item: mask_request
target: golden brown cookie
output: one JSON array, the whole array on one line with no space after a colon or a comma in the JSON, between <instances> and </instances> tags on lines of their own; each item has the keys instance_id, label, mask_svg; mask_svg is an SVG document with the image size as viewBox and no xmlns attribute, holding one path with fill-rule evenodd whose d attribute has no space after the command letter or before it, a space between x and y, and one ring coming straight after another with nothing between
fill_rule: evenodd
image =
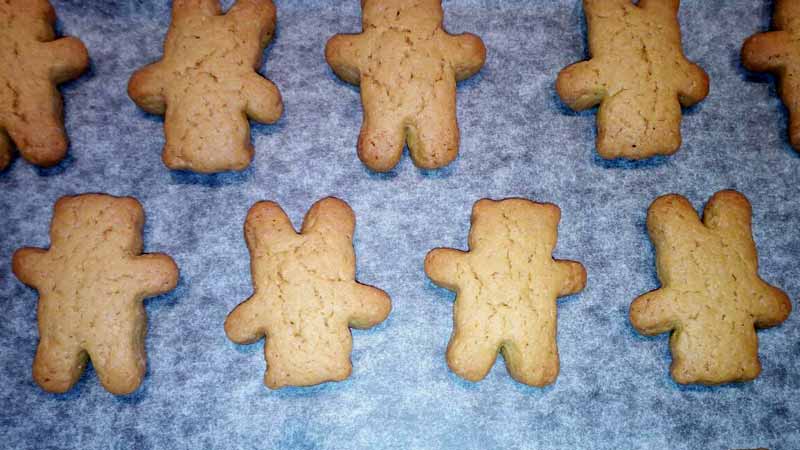
<instances>
[{"instance_id":1,"label":"golden brown cookie","mask_svg":"<svg viewBox=\"0 0 800 450\"><path fill-rule=\"evenodd\" d=\"M484 378L494 364L499 348L502 353L509 373L519 382L534 386L543 386L554 382L559 372L559 361L556 340L557 311L556 298L582 291L586 282L586 272L580 262L553 260L552 253L556 243L560 209L552 204L541 204L522 199L495 201L485 199L477 202L473 208L468 252L445 248L431 250L425 260L425 271L434 283L457 293L454 309L454 331L447 350L447 361L450 369L467 380L478 381Z\"/></svg>"},{"instance_id":2,"label":"golden brown cookie","mask_svg":"<svg viewBox=\"0 0 800 450\"><path fill-rule=\"evenodd\" d=\"M742 49L742 63L749 70L759 72L771 72L778 77L780 95L789 113L789 136L791 144L796 150L800 152L800 2L793 0L777 0L775 4L773 31L754 35L746 40Z\"/></svg>"},{"instance_id":3,"label":"golden brown cookie","mask_svg":"<svg viewBox=\"0 0 800 450\"><path fill-rule=\"evenodd\" d=\"M422 168L431 169L446 166L457 156L459 144L459 130L456 118L456 82L470 77L479 71L485 62L486 50L480 38L472 34L450 35L442 28L443 12L440 0L362 0L363 18L362 33L354 35L339 34L330 39L326 47L326 59L336 74L346 82L360 86L364 117L358 143L358 156L370 169L381 172L391 170L399 161L406 141L413 163Z\"/></svg>"},{"instance_id":4,"label":"golden brown cookie","mask_svg":"<svg viewBox=\"0 0 800 450\"><path fill-rule=\"evenodd\" d=\"M162 59L135 72L128 85L129 96L144 110L153 114L165 115L164 126L166 141L162 157L166 167L206 173L245 169L250 163L253 155L248 117L260 123L274 123L279 119L283 108L280 94L274 84L256 72L262 62L263 50L271 39L275 28L276 10L271 0L239 0L222 16L218 0L174 0L171 25L167 34Z\"/></svg>"},{"instance_id":5,"label":"golden brown cookie","mask_svg":"<svg viewBox=\"0 0 800 450\"><path fill-rule=\"evenodd\" d=\"M271 202L258 202L250 209L244 227L245 237L251 256L251 272L255 293L231 312L225 323L225 331L230 339L238 343L252 343L266 335L265 353L267 366L264 383L273 389L289 386L305 386L346 379L351 373L350 355L352 340L349 328L369 328L381 322L388 316L391 306L389 297L382 290L355 282L355 257L352 241L356 218L349 206L339 199L327 198L316 202L306 215L300 234L296 233L289 219L278 204Z\"/></svg>"},{"instance_id":6,"label":"golden brown cookie","mask_svg":"<svg viewBox=\"0 0 800 450\"><path fill-rule=\"evenodd\" d=\"M704 99L708 95L709 81L707 74L699 67L686 59L681 48L681 34L677 16L680 0L640 0L636 6L631 0L583 0L588 27L589 47L593 59L568 66L558 76L556 88L562 100L573 110L584 110L598 105L596 147L601 157L608 159L618 158L643 159L658 155L669 155L677 151L681 144L681 106L688 107Z\"/></svg>"},{"instance_id":7,"label":"golden brown cookie","mask_svg":"<svg viewBox=\"0 0 800 450\"><path fill-rule=\"evenodd\" d=\"M68 391L81 376L88 359L92 362L102 385L113 394L128 394L138 388L145 374L146 360L144 341L147 328L143 299L173 290L178 280L178 269L170 257L163 254L142 254L142 230L144 215L140 202L133 198L121 198L100 194L63 197L56 202L51 227L51 245L49 249L25 248L18 250L13 256L13 271L22 282L38 290L39 343L33 366L33 379L46 391L59 393Z\"/></svg>"},{"instance_id":8,"label":"golden brown cookie","mask_svg":"<svg viewBox=\"0 0 800 450\"><path fill-rule=\"evenodd\" d=\"M81 41L73 37L56 39L53 27L56 20L55 11L47 0L0 0L0 171L9 165L12 157L12 140L24 159L38 166L53 166L63 159L67 150L68 142L63 123L62 100L56 86L79 76L89 66L88 51Z\"/></svg>"},{"instance_id":9,"label":"golden brown cookie","mask_svg":"<svg viewBox=\"0 0 800 450\"><path fill-rule=\"evenodd\" d=\"M727 190L716 193L706 205L702 223L692 206L684 197L674 194L659 197L650 207L647 217L647 227L655 248L658 274L662 287L636 299L630 307L630 322L640 332L649 336L671 331L670 345L673 359L670 373L677 383L717 384L755 379L761 370L758 354L758 341L755 329L775 326L784 321L791 311L791 304L785 293L763 281L758 274L758 258L751 232L751 205L739 192Z\"/></svg>"}]
</instances>

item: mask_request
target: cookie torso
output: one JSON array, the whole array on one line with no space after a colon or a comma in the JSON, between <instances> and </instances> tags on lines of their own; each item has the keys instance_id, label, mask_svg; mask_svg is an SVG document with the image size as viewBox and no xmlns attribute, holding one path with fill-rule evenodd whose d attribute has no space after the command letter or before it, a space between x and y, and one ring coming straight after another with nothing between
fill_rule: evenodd
<instances>
[{"instance_id":1,"label":"cookie torso","mask_svg":"<svg viewBox=\"0 0 800 450\"><path fill-rule=\"evenodd\" d=\"M706 209L702 224L687 199L674 195L662 197L652 204L648 217L648 228L656 248L658 272L663 288L640 297L632 304L630 314L633 325L644 334L654 334L674 330L670 341L673 357L672 374L677 382L712 384L748 380L757 377L761 369L758 357L758 343L755 327L771 326L783 322L792 307L784 293L764 282L758 275L757 254L750 232L750 205L742 195L731 191L722 191L713 197Z\"/></svg>"},{"instance_id":2,"label":"cookie torso","mask_svg":"<svg viewBox=\"0 0 800 450\"><path fill-rule=\"evenodd\" d=\"M337 35L329 41L326 50L326 59L336 73L346 81L360 85L364 112L364 121L358 144L359 156L369 168L379 171L388 171L396 165L407 141L414 164L424 168L435 168L444 166L454 159L458 151L459 133L455 115L456 101L456 81L470 76L479 70L485 59L485 48L478 37L468 34L454 36L447 34L442 27L443 13L440 0L425 0L417 2L407 2L399 0L368 0L363 3L363 32L358 35Z\"/></svg>"},{"instance_id":3,"label":"cookie torso","mask_svg":"<svg viewBox=\"0 0 800 450\"><path fill-rule=\"evenodd\" d=\"M602 1L598 0L585 0L584 5L588 26L591 61L570 66L562 72L557 83L558 94L573 109L582 109L599 104L597 146L598 152L605 158L621 157L639 159L657 155L674 153L680 146L681 103L687 106L703 99L708 93L708 78L704 72L685 58L681 46L681 36L677 15L677 0L647 0L636 5L629 0Z\"/></svg>"},{"instance_id":4,"label":"cookie torso","mask_svg":"<svg viewBox=\"0 0 800 450\"><path fill-rule=\"evenodd\" d=\"M552 252L556 242L560 212L556 206L537 204L521 198L497 202L482 200L475 205L470 234L470 251L465 253L449 249L435 249L426 257L425 270L435 283L457 292L454 314L455 329L447 351L448 365L461 376L473 382L482 379L493 365L498 349L502 350L510 374L520 382L540 386L553 383L559 371L558 354L556 344L556 298L582 290L587 276L582 266L576 262L552 260Z\"/></svg>"},{"instance_id":5,"label":"cookie torso","mask_svg":"<svg viewBox=\"0 0 800 450\"><path fill-rule=\"evenodd\" d=\"M53 28L56 13L46 0L10 0L0 3L0 171L11 161L12 140L24 158L34 164L48 166L55 164L63 158L67 148L67 140L62 121L62 101L55 85L77 77L88 65L88 55L82 43L74 38L55 39Z\"/></svg>"},{"instance_id":6,"label":"cookie torso","mask_svg":"<svg viewBox=\"0 0 800 450\"><path fill-rule=\"evenodd\" d=\"M249 126L245 114L259 121L271 123L277 120L282 110L281 98L273 84L256 73L261 63L263 51L272 36L275 25L275 9L270 0L241 0L225 15L220 15L218 1L206 2L206 11L200 6L192 6L186 0L176 2L172 23L166 37L163 60L134 74L129 85L129 94L141 107L150 112L165 114L165 137L164 162L170 168L209 172L244 169L253 157Z\"/></svg>"},{"instance_id":7,"label":"cookie torso","mask_svg":"<svg viewBox=\"0 0 800 450\"><path fill-rule=\"evenodd\" d=\"M166 255L141 255L142 248L141 233L144 217L140 204L134 199L91 194L63 198L56 203L51 232L50 250L22 249L14 257L14 271L19 278L39 291L38 313L40 340L34 365L34 378L46 391L63 392L69 389L81 375L88 356L92 361L103 385L113 393L129 393L136 389L144 376L145 368L144 338L146 331L146 318L142 302L145 297L169 291L176 286L178 275L174 262Z\"/></svg>"},{"instance_id":8,"label":"cookie torso","mask_svg":"<svg viewBox=\"0 0 800 450\"><path fill-rule=\"evenodd\" d=\"M345 379L351 372L350 353L352 345L349 327L368 328L384 320L390 309L389 299L384 292L355 282L355 258L352 242L354 218L347 203L334 199L323 199L309 211L300 234L296 233L280 207L270 202L257 203L250 211L244 228L250 250L252 274L255 292L253 296L234 310L227 319L225 327L229 337L236 342L252 342L266 335L265 354L267 361L265 384L273 389L289 385L304 386Z\"/></svg>"}]
</instances>

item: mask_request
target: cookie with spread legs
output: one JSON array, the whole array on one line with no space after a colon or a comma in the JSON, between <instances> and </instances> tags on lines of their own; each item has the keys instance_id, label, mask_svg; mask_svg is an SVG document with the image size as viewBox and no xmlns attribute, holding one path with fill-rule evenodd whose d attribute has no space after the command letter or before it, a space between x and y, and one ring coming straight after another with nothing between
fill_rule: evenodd
<instances>
[{"instance_id":1,"label":"cookie with spread legs","mask_svg":"<svg viewBox=\"0 0 800 450\"><path fill-rule=\"evenodd\" d=\"M420 168L432 169L446 166L457 156L459 145L459 130L456 118L456 82L470 77L479 71L485 61L486 51L481 39L472 34L450 35L442 28L443 12L440 0L424 0L411 2L404 0L362 0L363 18L362 33L353 35L339 34L330 39L325 50L326 60L336 74L346 82L360 86L364 115L357 148L360 159L372 170L383 172L390 170L399 162L406 141L413 161Z\"/></svg>"},{"instance_id":2,"label":"cookie with spread legs","mask_svg":"<svg viewBox=\"0 0 800 450\"><path fill-rule=\"evenodd\" d=\"M348 205L339 199L327 198L316 202L306 215L300 234L296 233L289 219L278 204L266 201L257 203L250 209L244 227L245 237L250 253L254 294L230 313L225 323L225 332L231 340L238 343L252 343L266 336L265 351L267 366L264 382L271 389L287 386L307 386L329 381L341 381L351 374L350 356L352 345L350 328L369 328L381 322L388 316L391 306L389 297L379 289L358 283L355 279L355 256L352 242L356 218Z\"/></svg>"},{"instance_id":3,"label":"cookie with spread legs","mask_svg":"<svg viewBox=\"0 0 800 450\"><path fill-rule=\"evenodd\" d=\"M559 361L556 341L557 317L556 298L581 292L586 282L586 271L579 262L554 260L552 254L556 244L560 210L554 204L541 204L523 199L510 199L495 201L483 199L473 206L468 252L445 248L431 250L425 260L425 271L434 283L457 293L454 309L454 330L447 349L447 362L451 370L467 380L478 381L486 376L501 350L510 375L519 382L534 386L544 386L554 382L559 372Z\"/></svg>"},{"instance_id":4,"label":"cookie with spread legs","mask_svg":"<svg viewBox=\"0 0 800 450\"><path fill-rule=\"evenodd\" d=\"M140 384L146 371L145 339L147 320L143 304L144 298L168 292L177 285L178 269L170 257L163 254L142 254L142 230L145 215L140 204L135 198L118 198L98 193L61 198L56 202L50 231L51 243L50 249L22 248L13 255L13 272L24 283L38 290L39 343L33 366L33 379L46 391L59 393L67 391L77 382L90 358L103 386L112 394L127 394L133 392Z\"/></svg>"},{"instance_id":5,"label":"cookie with spread legs","mask_svg":"<svg viewBox=\"0 0 800 450\"><path fill-rule=\"evenodd\" d=\"M244 169L250 164L254 151L251 143L248 117L260 123L274 123L279 119L283 108L280 93L273 83L255 72L262 63L263 50L271 39L275 28L276 10L271 0L239 0L222 16L218 0L174 0L172 12L172 21L165 41L163 59L134 73L128 85L129 96L144 110L153 114L164 115L165 146L163 152L163 161L167 167L205 173Z\"/></svg>"},{"instance_id":6,"label":"cookie with spread legs","mask_svg":"<svg viewBox=\"0 0 800 450\"><path fill-rule=\"evenodd\" d=\"M774 19L774 31L754 35L747 39L743 45L741 58L744 66L751 71L762 72L771 72L778 77L780 95L789 113L789 140L794 149L800 152L800 2L793 0L777 0L775 4Z\"/></svg>"},{"instance_id":7,"label":"cookie with spread legs","mask_svg":"<svg viewBox=\"0 0 800 450\"><path fill-rule=\"evenodd\" d=\"M569 66L559 73L556 84L558 95L573 110L584 110L598 105L596 148L601 157L608 159L619 158L640 159L675 153L681 145L681 106L688 107L697 103L707 96L709 88L708 76L700 67L688 61L683 54L680 29L677 17L680 0L640 0L636 5L630 0L583 0L588 27L588 38L592 59Z\"/></svg>"},{"instance_id":8,"label":"cookie with spread legs","mask_svg":"<svg viewBox=\"0 0 800 450\"><path fill-rule=\"evenodd\" d=\"M692 206L684 197L672 194L658 198L650 207L647 217L647 227L655 248L658 274L662 287L635 299L630 308L630 322L640 332L649 336L671 331L670 344L673 359L671 369L672 378L679 383L717 384L755 379L761 370L758 354L758 341L755 329L775 326L784 321L791 311L791 304L786 294L762 280L758 273L758 257L751 230L751 205L743 195L735 191L722 191L715 194L705 207L702 223Z\"/></svg>"},{"instance_id":9,"label":"cookie with spread legs","mask_svg":"<svg viewBox=\"0 0 800 450\"><path fill-rule=\"evenodd\" d=\"M89 64L88 51L81 41L73 37L56 38L53 28L56 20L55 11L47 0L7 0L0 3L0 171L11 163L14 144L24 159L36 165L45 167L55 165L64 158L69 144L63 124L63 104L57 85L76 78L85 71Z\"/></svg>"}]
</instances>

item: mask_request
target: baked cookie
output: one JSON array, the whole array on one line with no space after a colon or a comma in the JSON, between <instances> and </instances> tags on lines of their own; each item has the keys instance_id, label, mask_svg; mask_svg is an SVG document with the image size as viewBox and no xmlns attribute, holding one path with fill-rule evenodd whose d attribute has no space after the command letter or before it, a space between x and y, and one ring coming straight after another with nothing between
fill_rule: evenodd
<instances>
[{"instance_id":1,"label":"baked cookie","mask_svg":"<svg viewBox=\"0 0 800 450\"><path fill-rule=\"evenodd\" d=\"M510 375L519 382L534 386L544 386L554 382L559 372L559 363L556 336L557 315L556 298L582 291L586 282L586 271L579 262L554 260L551 254L556 244L560 209L552 204L541 204L523 199L496 201L483 199L473 206L468 252L445 248L431 250L425 260L425 271L434 283L457 293L454 309L454 330L447 349L447 361L450 369L467 380L478 381L484 378L493 365L500 348Z\"/></svg>"},{"instance_id":2,"label":"baked cookie","mask_svg":"<svg viewBox=\"0 0 800 450\"><path fill-rule=\"evenodd\" d=\"M677 151L681 144L681 106L688 107L704 99L708 95L709 81L707 74L699 67L686 59L681 48L681 35L677 16L680 0L640 0L636 5L630 0L583 0L588 27L589 45L592 59L569 66L559 73L555 88L561 98L571 109L582 110L600 105L597 117L597 152L605 159L619 158L643 159L658 155L669 155Z\"/></svg>"},{"instance_id":3,"label":"baked cookie","mask_svg":"<svg viewBox=\"0 0 800 450\"><path fill-rule=\"evenodd\" d=\"M351 84L360 85L364 116L358 143L358 156L370 169L381 172L389 171L399 162L406 141L413 161L420 168L432 169L446 166L457 156L459 144L459 130L456 118L456 82L470 77L479 71L485 62L486 50L480 38L472 34L450 35L442 28L443 12L440 0L362 0L363 18L362 33L354 35L338 34L328 41L325 53L328 63L339 77Z\"/></svg>"},{"instance_id":4,"label":"baked cookie","mask_svg":"<svg viewBox=\"0 0 800 450\"><path fill-rule=\"evenodd\" d=\"M38 304L39 342L33 366L33 379L46 391L60 393L68 391L79 379L90 357L102 385L113 394L129 394L138 388L145 374L146 360L144 341L147 328L143 299L171 291L178 282L178 269L170 257L163 254L142 254L142 230L144 215L140 202L133 198L121 198L100 194L63 197L56 202L50 231L51 245L49 250L26 248L18 250L13 257L13 271L22 282L38 290L40 296Z\"/></svg>"},{"instance_id":5,"label":"baked cookie","mask_svg":"<svg viewBox=\"0 0 800 450\"><path fill-rule=\"evenodd\" d=\"M222 16L218 0L173 0L172 24L166 36L163 59L134 73L128 85L129 96L144 110L153 114L164 115L165 145L162 158L167 167L205 173L245 169L250 163L253 156L248 117L260 123L274 123L279 119L283 108L280 93L273 83L256 73L262 62L263 52L275 30L276 10L271 0L239 0Z\"/></svg>"},{"instance_id":6,"label":"baked cookie","mask_svg":"<svg viewBox=\"0 0 800 450\"><path fill-rule=\"evenodd\" d=\"M350 356L352 340L349 328L369 328L383 321L388 315L391 307L389 297L382 290L355 282L355 256L352 243L355 221L354 213L345 202L334 198L326 198L315 203L305 217L301 233L296 233L289 219L278 204L271 202L258 202L250 209L244 227L245 237L251 256L251 272L255 293L231 312L225 323L226 334L235 343L252 343L266 335L265 353L267 366L264 382L271 389L287 386L307 386L329 381L341 381L351 374Z\"/></svg>"},{"instance_id":7,"label":"baked cookie","mask_svg":"<svg viewBox=\"0 0 800 450\"><path fill-rule=\"evenodd\" d=\"M777 0L775 4L774 19L774 31L754 35L746 40L742 49L742 63L749 70L759 72L770 72L778 76L780 96L789 113L789 136L791 145L800 152L800 78L800 31L800 2L793 0Z\"/></svg>"},{"instance_id":8,"label":"baked cookie","mask_svg":"<svg viewBox=\"0 0 800 450\"><path fill-rule=\"evenodd\" d=\"M53 27L56 20L55 11L47 0L0 0L0 171L8 166L12 158L12 140L23 158L33 164L45 167L55 165L65 157L68 142L63 123L62 99L55 86L80 76L88 66L89 62L87 50L81 41L73 37L56 39Z\"/></svg>"},{"instance_id":9,"label":"baked cookie","mask_svg":"<svg viewBox=\"0 0 800 450\"><path fill-rule=\"evenodd\" d=\"M774 326L784 321L791 311L791 304L785 293L759 278L756 247L751 235L751 205L743 195L734 191L721 191L714 195L705 207L702 223L692 206L684 197L674 194L659 197L650 207L647 217L647 227L655 248L658 274L662 287L636 299L630 307L630 322L640 332L649 336L671 331L670 345L673 359L670 373L677 383L717 384L755 379L762 369L758 358L758 342L755 329Z\"/></svg>"}]
</instances>

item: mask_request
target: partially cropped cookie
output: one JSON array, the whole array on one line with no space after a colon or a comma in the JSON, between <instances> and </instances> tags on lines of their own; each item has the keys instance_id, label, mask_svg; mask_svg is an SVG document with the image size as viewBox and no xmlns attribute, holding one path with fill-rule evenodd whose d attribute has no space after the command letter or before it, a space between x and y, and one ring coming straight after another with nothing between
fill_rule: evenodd
<instances>
[{"instance_id":1,"label":"partially cropped cookie","mask_svg":"<svg viewBox=\"0 0 800 450\"><path fill-rule=\"evenodd\" d=\"M800 3L796 0L776 0L773 20L774 24L774 31L757 34L747 39L742 47L742 63L749 70L759 72L771 72L778 77L780 95L789 113L789 137L791 144L796 150L800 152Z\"/></svg>"},{"instance_id":2,"label":"partially cropped cookie","mask_svg":"<svg viewBox=\"0 0 800 450\"><path fill-rule=\"evenodd\" d=\"M658 198L650 207L647 218L647 227L656 250L658 274L662 287L636 299L630 307L630 319L633 326L643 334L654 335L671 331L670 345L673 359L671 369L672 378L679 383L717 384L755 379L761 370L758 354L758 341L755 329L775 326L787 319L792 307L786 294L762 280L758 273L758 256L751 233L751 205L743 195L735 191L722 191L715 194L705 207L702 223L692 206L684 197L672 194Z\"/></svg>"},{"instance_id":3,"label":"partially cropped cookie","mask_svg":"<svg viewBox=\"0 0 800 450\"><path fill-rule=\"evenodd\" d=\"M456 118L456 82L470 77L479 71L485 62L486 51L481 39L472 34L450 35L442 28L443 12L440 0L362 0L363 18L362 33L354 35L339 34L330 39L326 47L326 59L336 74L346 82L360 86L364 117L358 141L358 156L370 169L382 172L390 170L398 163L406 142L414 164L422 168L431 169L447 166L457 155L459 146L459 130Z\"/></svg>"},{"instance_id":4,"label":"partially cropped cookie","mask_svg":"<svg viewBox=\"0 0 800 450\"><path fill-rule=\"evenodd\" d=\"M56 20L55 11L47 0L0 0L0 171L10 165L15 145L23 158L33 164L45 167L55 165L64 158L69 144L63 124L62 100L56 85L77 78L89 66L88 51L81 41L73 37L56 39L53 27Z\"/></svg>"},{"instance_id":5,"label":"partially cropped cookie","mask_svg":"<svg viewBox=\"0 0 800 450\"><path fill-rule=\"evenodd\" d=\"M244 230L251 257L251 272L254 288L253 295L234 309L225 321L225 331L230 339L238 343L252 343L266 336L265 351L267 366L264 383L273 389L289 386L307 386L329 381L341 381L351 374L350 356L352 345L350 328L369 328L383 321L389 313L391 306L389 297L382 290L355 282L355 256L352 242L355 223L354 213L345 202L334 198L327 198L316 202L306 215L300 234L296 233L289 219L278 204L266 201L257 203L249 210Z\"/></svg>"},{"instance_id":6,"label":"partially cropped cookie","mask_svg":"<svg viewBox=\"0 0 800 450\"><path fill-rule=\"evenodd\" d=\"M140 204L135 198L118 198L98 193L62 198L56 202L50 231L51 245L49 249L25 248L18 250L13 256L13 271L19 279L39 292L37 315L39 324L39 343L33 365L33 379L45 390L58 393L66 392L77 382L90 358L103 386L113 394L129 394L140 385L146 371L145 336L148 324L142 300L148 297L168 292L176 286L178 279L178 268L170 257L163 254L142 254L142 230L145 215Z\"/></svg>"},{"instance_id":7,"label":"partially cropped cookie","mask_svg":"<svg viewBox=\"0 0 800 450\"><path fill-rule=\"evenodd\" d=\"M509 374L519 382L535 386L543 386L554 382L559 372L559 361L556 341L557 315L556 301L558 297L574 294L582 290L586 282L586 272L580 262L553 260L552 253L556 244L560 210L554 204L540 204L524 199L484 200L477 201L473 208L468 252L444 248L431 250L425 260L425 271L434 283L457 293L454 309L454 329L447 351L447 364L458 375L470 381L478 381L484 378L494 364L498 351L502 352Z\"/></svg>"},{"instance_id":8,"label":"partially cropped cookie","mask_svg":"<svg viewBox=\"0 0 800 450\"><path fill-rule=\"evenodd\" d=\"M128 85L129 96L144 110L153 114L164 115L165 145L162 158L167 167L205 173L245 169L251 162L253 155L248 117L260 123L274 123L279 119L283 108L280 93L273 83L255 72L262 64L263 51L272 37L275 28L276 10L271 0L239 0L222 16L218 0L173 0L172 24L167 34L162 59L135 72Z\"/></svg>"},{"instance_id":9,"label":"partially cropped cookie","mask_svg":"<svg viewBox=\"0 0 800 450\"><path fill-rule=\"evenodd\" d=\"M640 159L675 153L681 145L681 106L688 107L697 103L707 96L709 88L708 76L700 67L688 61L683 53L680 28L677 17L680 0L640 0L636 5L630 0L583 0L588 28L588 38L592 59L569 66L560 72L555 87L563 102L576 111L598 106L596 148L601 157L608 159L619 158Z\"/></svg>"}]
</instances>

